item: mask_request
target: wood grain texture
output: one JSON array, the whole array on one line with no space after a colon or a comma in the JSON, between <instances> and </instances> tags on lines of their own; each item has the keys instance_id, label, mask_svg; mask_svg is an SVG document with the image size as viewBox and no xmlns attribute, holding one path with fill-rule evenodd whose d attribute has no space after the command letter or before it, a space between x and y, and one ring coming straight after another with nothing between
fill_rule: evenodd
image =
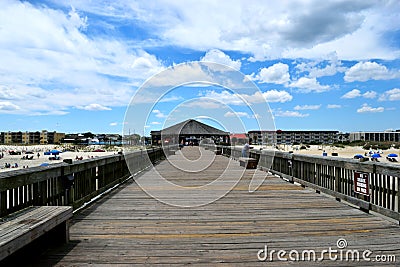
<instances>
[{"instance_id":1,"label":"wood grain texture","mask_svg":"<svg viewBox=\"0 0 400 267\"><path fill-rule=\"evenodd\" d=\"M280 262L275 256L273 262L259 262L256 253L266 245L272 250L314 250L320 252L331 247L335 250L337 239L344 238L348 241L348 249L371 250L374 254L397 255L397 263L388 263L389 267L400 263L400 230L397 224L376 216L366 213L311 190L284 181L273 175L269 175L260 188L251 194L248 189L250 180L255 170L246 170L237 163L232 172L244 170L242 178L233 190L224 197L208 205L192 208L184 208L169 206L150 197L133 181L114 191L74 216L70 231L71 244L54 248L43 254L38 261L28 263L34 266L71 266L96 265L141 266L194 264L198 266L280 266L285 265L308 266L373 266L382 263L370 262L348 262L330 261L326 256L324 262ZM155 168L169 179L183 186L200 186L215 179L228 164L229 158L215 155L215 161L207 168L200 173L188 173L179 169L165 161L160 162ZM187 147L171 156L177 158L184 156L192 160L199 160L199 147ZM141 179L146 179L151 172L142 174Z\"/></svg>"},{"instance_id":2,"label":"wood grain texture","mask_svg":"<svg viewBox=\"0 0 400 267\"><path fill-rule=\"evenodd\" d=\"M1 219L4 221L0 223L0 260L1 260L10 255L39 237L53 229L61 224L66 223L72 216L72 207L52 206L44 206L40 207L32 207ZM64 233L67 241L68 239L68 233ZM66 224L65 231L68 231L68 224Z\"/></svg>"}]
</instances>

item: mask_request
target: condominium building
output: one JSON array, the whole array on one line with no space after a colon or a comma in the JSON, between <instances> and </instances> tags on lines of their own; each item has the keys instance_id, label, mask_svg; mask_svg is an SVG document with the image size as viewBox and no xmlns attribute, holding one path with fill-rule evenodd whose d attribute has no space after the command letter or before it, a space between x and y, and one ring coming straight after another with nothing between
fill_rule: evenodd
<instances>
[{"instance_id":1,"label":"condominium building","mask_svg":"<svg viewBox=\"0 0 400 267\"><path fill-rule=\"evenodd\" d=\"M400 130L395 131L371 132L354 132L350 133L349 138L350 142L355 141L364 141L385 142L400 142Z\"/></svg>"},{"instance_id":2,"label":"condominium building","mask_svg":"<svg viewBox=\"0 0 400 267\"><path fill-rule=\"evenodd\" d=\"M276 131L249 131L248 134L251 139L252 144L263 145L289 144L302 143L306 144L315 143L322 143L326 144L338 142L339 131L288 131L278 130Z\"/></svg>"},{"instance_id":3,"label":"condominium building","mask_svg":"<svg viewBox=\"0 0 400 267\"><path fill-rule=\"evenodd\" d=\"M49 132L46 130L42 130L40 133L39 131L33 132L20 132L22 131L14 132L0 132L0 144L22 144L26 145L31 144L51 144L60 143L61 139L65 137L65 133Z\"/></svg>"},{"instance_id":4,"label":"condominium building","mask_svg":"<svg viewBox=\"0 0 400 267\"><path fill-rule=\"evenodd\" d=\"M277 144L277 132L275 131L250 131L248 132L248 136L249 138L251 143L255 145L268 145Z\"/></svg>"}]
</instances>

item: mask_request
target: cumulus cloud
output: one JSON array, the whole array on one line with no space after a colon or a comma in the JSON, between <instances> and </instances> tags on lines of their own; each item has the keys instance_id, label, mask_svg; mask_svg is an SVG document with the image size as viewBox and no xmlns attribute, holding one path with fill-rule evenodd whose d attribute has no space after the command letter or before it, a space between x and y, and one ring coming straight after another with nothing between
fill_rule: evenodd
<instances>
[{"instance_id":1,"label":"cumulus cloud","mask_svg":"<svg viewBox=\"0 0 400 267\"><path fill-rule=\"evenodd\" d=\"M241 65L241 61L239 60L232 60L228 55L221 51L217 49L213 49L206 52L205 56L200 59L200 61L210 62L214 62L229 66L237 70L240 70Z\"/></svg>"},{"instance_id":2,"label":"cumulus cloud","mask_svg":"<svg viewBox=\"0 0 400 267\"><path fill-rule=\"evenodd\" d=\"M301 105L303 106L298 105L294 107L294 110L316 110L320 109L321 105Z\"/></svg>"},{"instance_id":3,"label":"cumulus cloud","mask_svg":"<svg viewBox=\"0 0 400 267\"><path fill-rule=\"evenodd\" d=\"M270 102L268 103L278 102L282 103L290 101L294 98L286 91L271 90L264 92L260 92L258 91L251 95L245 94L233 94L227 91L217 92L213 90L209 90L202 94L201 96L206 98L205 100L207 101L207 98L212 99L228 105L241 105ZM195 104L189 104L192 105L197 105ZM214 103L210 105L215 105Z\"/></svg>"},{"instance_id":4,"label":"cumulus cloud","mask_svg":"<svg viewBox=\"0 0 400 267\"><path fill-rule=\"evenodd\" d=\"M368 91L362 95L364 98L368 98L371 99L376 98L377 94L375 91Z\"/></svg>"},{"instance_id":5,"label":"cumulus cloud","mask_svg":"<svg viewBox=\"0 0 400 267\"><path fill-rule=\"evenodd\" d=\"M166 115L159 110L155 109L157 110L153 110L152 113L154 113L157 118L165 118L168 116Z\"/></svg>"},{"instance_id":6,"label":"cumulus cloud","mask_svg":"<svg viewBox=\"0 0 400 267\"><path fill-rule=\"evenodd\" d=\"M75 8L67 7L68 11L64 12L60 9L53 9L43 5L35 5L27 2L5 1L0 10L0 56L2 63L0 67L0 84L11 89L7 92L1 89L0 98L15 99L15 105L22 107L19 112L27 114L50 114L46 103L52 103L51 114L66 112L64 110L74 107L85 107L93 103L97 103L103 106L123 106L127 104L133 93L132 85L140 85L146 78L164 68L155 56L120 40L93 35L89 36L87 29L90 24L89 19Z\"/></svg>"},{"instance_id":7,"label":"cumulus cloud","mask_svg":"<svg viewBox=\"0 0 400 267\"><path fill-rule=\"evenodd\" d=\"M327 107L329 109L336 109L341 108L341 105L335 104L328 104Z\"/></svg>"},{"instance_id":8,"label":"cumulus cloud","mask_svg":"<svg viewBox=\"0 0 400 267\"><path fill-rule=\"evenodd\" d=\"M277 63L267 68L262 68L259 73L255 75L254 73L248 77L252 80L259 81L257 82L264 83L285 84L286 84L290 81L289 66L286 64L281 63Z\"/></svg>"},{"instance_id":9,"label":"cumulus cloud","mask_svg":"<svg viewBox=\"0 0 400 267\"><path fill-rule=\"evenodd\" d=\"M361 108L357 109L357 113L376 113L383 112L385 110L384 107L375 107L377 108L372 107L367 104L363 104Z\"/></svg>"},{"instance_id":10,"label":"cumulus cloud","mask_svg":"<svg viewBox=\"0 0 400 267\"><path fill-rule=\"evenodd\" d=\"M345 72L346 68L342 66L342 62L337 58L337 53L333 53L327 56L328 59L320 60L315 60L302 62L295 65L295 69L300 73L308 73L308 77L313 78L323 77L328 76L332 76L339 72Z\"/></svg>"},{"instance_id":11,"label":"cumulus cloud","mask_svg":"<svg viewBox=\"0 0 400 267\"><path fill-rule=\"evenodd\" d=\"M0 111L11 111L20 110L20 107L8 101L0 101Z\"/></svg>"},{"instance_id":12,"label":"cumulus cloud","mask_svg":"<svg viewBox=\"0 0 400 267\"><path fill-rule=\"evenodd\" d=\"M399 88L395 88L390 90L389 90L385 92L379 97L379 101L396 101L400 100L400 90Z\"/></svg>"},{"instance_id":13,"label":"cumulus cloud","mask_svg":"<svg viewBox=\"0 0 400 267\"><path fill-rule=\"evenodd\" d=\"M111 110L111 108L104 106L100 104L94 103L84 106L82 106L76 107L79 109L91 111L102 111Z\"/></svg>"},{"instance_id":14,"label":"cumulus cloud","mask_svg":"<svg viewBox=\"0 0 400 267\"><path fill-rule=\"evenodd\" d=\"M307 117L310 115L308 114L301 113L297 111L285 111L279 110L274 112L273 111L275 117L296 117L298 118Z\"/></svg>"},{"instance_id":15,"label":"cumulus cloud","mask_svg":"<svg viewBox=\"0 0 400 267\"><path fill-rule=\"evenodd\" d=\"M366 62L360 62L356 64L350 68L345 72L344 80L347 82L351 82L358 81L364 82L370 80L387 80L396 78L400 76L400 71L392 71L387 69L386 66L373 62L368 61Z\"/></svg>"},{"instance_id":16,"label":"cumulus cloud","mask_svg":"<svg viewBox=\"0 0 400 267\"><path fill-rule=\"evenodd\" d=\"M223 107L223 103L219 103L215 101L210 101L210 99L209 98L201 97L203 98L196 99L196 101L191 102L183 104L183 106L192 108L196 108L213 109L219 109Z\"/></svg>"},{"instance_id":17,"label":"cumulus cloud","mask_svg":"<svg viewBox=\"0 0 400 267\"><path fill-rule=\"evenodd\" d=\"M329 85L322 85L318 82L316 78L312 78L302 77L297 80L289 84L289 87L297 88L301 90L300 91L307 93L312 92L316 92L318 93L327 91L331 89Z\"/></svg>"},{"instance_id":18,"label":"cumulus cloud","mask_svg":"<svg viewBox=\"0 0 400 267\"><path fill-rule=\"evenodd\" d=\"M271 90L267 91L262 93L263 97L267 100L267 102L273 103L271 102L278 102L283 103L291 101L293 98L293 96L289 93L285 91Z\"/></svg>"},{"instance_id":19,"label":"cumulus cloud","mask_svg":"<svg viewBox=\"0 0 400 267\"><path fill-rule=\"evenodd\" d=\"M368 91L362 94L360 90L356 89L353 89L342 96L341 98L348 99L356 98L358 97L362 97L370 99L376 98L377 94L375 91Z\"/></svg>"},{"instance_id":20,"label":"cumulus cloud","mask_svg":"<svg viewBox=\"0 0 400 267\"><path fill-rule=\"evenodd\" d=\"M349 99L359 97L361 96L361 91L357 89L354 89L350 91L343 95L341 98Z\"/></svg>"},{"instance_id":21,"label":"cumulus cloud","mask_svg":"<svg viewBox=\"0 0 400 267\"><path fill-rule=\"evenodd\" d=\"M159 37L158 45L164 44L204 51L215 48L226 51L239 51L252 54L252 59L259 60L282 57L289 58L313 58L326 56L328 53L336 51L339 59L398 58L398 52L382 37L383 33L397 30L400 24L397 19L398 6L396 1L368 1L360 0L352 1L351 5L346 1L324 1L314 0L308 1L298 0L286 2L275 2L266 4L261 0L246 2L213 1L209 0L184 4L172 1L144 1L133 4L122 0L118 0L108 3L105 9L103 1L73 1L77 9L104 16L136 23L148 28L151 33ZM70 2L56 3L69 8ZM150 44L155 43L152 38Z\"/></svg>"},{"instance_id":22,"label":"cumulus cloud","mask_svg":"<svg viewBox=\"0 0 400 267\"><path fill-rule=\"evenodd\" d=\"M225 113L224 116L225 117L249 117L249 114L245 112L233 112L229 111Z\"/></svg>"}]
</instances>

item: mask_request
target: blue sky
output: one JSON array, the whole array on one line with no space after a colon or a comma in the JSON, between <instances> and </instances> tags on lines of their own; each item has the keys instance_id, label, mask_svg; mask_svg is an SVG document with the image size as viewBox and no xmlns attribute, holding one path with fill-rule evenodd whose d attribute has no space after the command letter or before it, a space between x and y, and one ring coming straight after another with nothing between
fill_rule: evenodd
<instances>
[{"instance_id":1,"label":"blue sky","mask_svg":"<svg viewBox=\"0 0 400 267\"><path fill-rule=\"evenodd\" d=\"M319 129L349 131L399 129L400 72L400 4L397 0L367 1L322 1L317 0L277 1L166 1L25 1L3 0L0 4L0 109L1 131L29 131L45 129L63 132L76 132L121 133L123 128L140 134L159 129L166 124L193 117L214 122L231 131L241 131L240 127L229 127L232 116L245 125L244 130L252 130L255 116L260 121L267 119L250 110L261 95L269 105L276 129L313 130ZM233 97L223 86L182 86L171 92L146 115L144 126L125 119L126 110L132 98L145 81L172 66L191 61L215 62L226 65L242 73L260 89L260 94L253 97L237 91ZM242 95L250 101L250 106L237 105L234 98ZM173 110L178 110L182 116L171 116ZM223 103L226 109L218 107Z\"/></svg>"}]
</instances>

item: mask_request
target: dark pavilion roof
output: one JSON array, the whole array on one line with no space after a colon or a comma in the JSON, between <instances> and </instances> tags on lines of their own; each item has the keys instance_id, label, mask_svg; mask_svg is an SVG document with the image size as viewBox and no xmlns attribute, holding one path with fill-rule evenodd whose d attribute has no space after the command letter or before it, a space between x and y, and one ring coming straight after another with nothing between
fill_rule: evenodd
<instances>
[{"instance_id":1,"label":"dark pavilion roof","mask_svg":"<svg viewBox=\"0 0 400 267\"><path fill-rule=\"evenodd\" d=\"M229 132L226 132L213 127L192 119L187 120L164 129L160 131L154 132L154 134L159 134L168 135L178 134L181 135L219 135L224 136L229 135Z\"/></svg>"}]
</instances>

